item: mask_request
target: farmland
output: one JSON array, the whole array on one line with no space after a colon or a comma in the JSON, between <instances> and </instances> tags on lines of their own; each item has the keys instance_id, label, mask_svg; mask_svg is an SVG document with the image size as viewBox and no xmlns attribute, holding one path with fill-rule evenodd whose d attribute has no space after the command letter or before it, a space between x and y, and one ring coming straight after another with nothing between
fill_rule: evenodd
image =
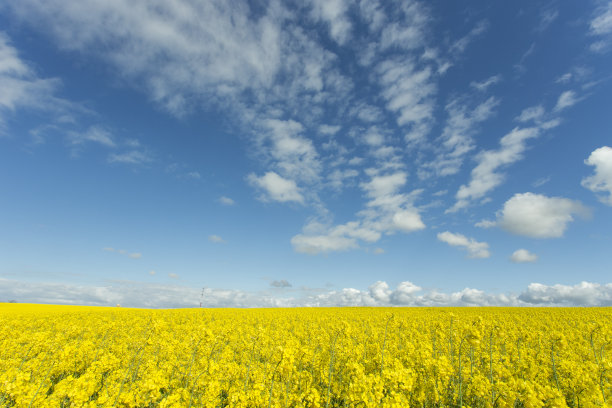
<instances>
[{"instance_id":1,"label":"farmland","mask_svg":"<svg viewBox=\"0 0 612 408\"><path fill-rule=\"evenodd\" d=\"M327 308L265 309L194 309L160 310L65 306L0 304L0 407L452 407L593 407L612 406L612 310L608 308Z\"/></svg>"}]
</instances>

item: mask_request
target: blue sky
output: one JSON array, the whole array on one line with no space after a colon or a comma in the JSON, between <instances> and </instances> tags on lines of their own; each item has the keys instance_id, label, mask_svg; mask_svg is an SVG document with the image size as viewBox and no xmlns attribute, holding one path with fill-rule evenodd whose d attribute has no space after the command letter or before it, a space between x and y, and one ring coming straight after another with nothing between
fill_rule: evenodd
<instances>
[{"instance_id":1,"label":"blue sky","mask_svg":"<svg viewBox=\"0 0 612 408\"><path fill-rule=\"evenodd\" d=\"M440 2L355 0L265 1L109 1L23 0L0 4L0 300L161 307L205 305L220 306L393 305L612 305L611 258L612 220L612 1Z\"/></svg>"}]
</instances>

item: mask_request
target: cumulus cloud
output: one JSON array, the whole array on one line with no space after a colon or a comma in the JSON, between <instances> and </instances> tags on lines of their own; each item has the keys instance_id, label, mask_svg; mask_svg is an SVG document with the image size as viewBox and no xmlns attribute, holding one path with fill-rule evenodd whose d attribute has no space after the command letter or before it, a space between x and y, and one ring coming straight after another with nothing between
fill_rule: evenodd
<instances>
[{"instance_id":1,"label":"cumulus cloud","mask_svg":"<svg viewBox=\"0 0 612 408\"><path fill-rule=\"evenodd\" d=\"M369 197L376 198L393 194L399 190L406 183L407 175L405 172L401 171L395 173L383 175L376 175L372 177L370 181L363 183L362 187Z\"/></svg>"},{"instance_id":2,"label":"cumulus cloud","mask_svg":"<svg viewBox=\"0 0 612 408\"><path fill-rule=\"evenodd\" d=\"M452 246L457 246L468 251L468 258L486 258L490 257L489 246L487 243L477 241L472 238L468 238L461 234L457 234L447 231L437 234L437 239Z\"/></svg>"},{"instance_id":3,"label":"cumulus cloud","mask_svg":"<svg viewBox=\"0 0 612 408\"><path fill-rule=\"evenodd\" d=\"M264 191L265 195L261 197L265 200L269 199L280 202L293 202L304 203L304 198L295 182L295 181L284 178L274 172L270 171L259 177L254 174L250 174L248 177L248 182Z\"/></svg>"},{"instance_id":4,"label":"cumulus cloud","mask_svg":"<svg viewBox=\"0 0 612 408\"><path fill-rule=\"evenodd\" d=\"M442 292L435 289L425 289L409 281L402 281L393 289L384 281L375 282L365 290L346 288L338 290L327 290L314 294L309 291L294 291L294 297L281 296L276 288L260 291L249 291L207 288L202 289L174 284L166 285L140 282L120 281L107 282L96 285L81 285L57 283L32 283L0 278L0 299L14 299L22 303L65 304L102 306L113 306L117 304L127 307L161 308L198 307L201 301L203 307L293 307L366 306L603 306L612 306L612 283L603 284L587 282L572 285L532 283L520 293L490 293L474 288L466 288L453 292ZM169 274L173 279L178 279L177 274Z\"/></svg>"},{"instance_id":5,"label":"cumulus cloud","mask_svg":"<svg viewBox=\"0 0 612 408\"><path fill-rule=\"evenodd\" d=\"M517 249L511 256L511 261L517 263L528 263L535 262L538 258L538 256L532 253L525 249Z\"/></svg>"},{"instance_id":6,"label":"cumulus cloud","mask_svg":"<svg viewBox=\"0 0 612 408\"><path fill-rule=\"evenodd\" d=\"M574 215L588 216L589 212L580 202L560 197L549 197L528 192L520 194L516 194L506 202L498 215L497 225L509 232L533 238L558 238L563 236L568 224L574 220Z\"/></svg>"},{"instance_id":7,"label":"cumulus cloud","mask_svg":"<svg viewBox=\"0 0 612 408\"><path fill-rule=\"evenodd\" d=\"M550 286L538 283L533 283L529 285L527 289L519 295L518 300L529 304L538 305L573 306L608 306L612 305L612 284L602 284L586 282L582 282L575 285L566 285L558 284Z\"/></svg>"},{"instance_id":8,"label":"cumulus cloud","mask_svg":"<svg viewBox=\"0 0 612 408\"><path fill-rule=\"evenodd\" d=\"M293 237L291 241L297 252L312 254L340 251L359 248L359 240L370 244L376 242L385 234L389 235L398 232L410 233L426 228L418 209L414 207L413 202L422 190L416 190L409 194L400 194L400 189L406 184L407 174L402 171L380 174L376 169L370 169L371 177L369 181L361 183L360 186L369 200L366 204L365 208L357 213L357 220L338 225L327 225L316 221L308 223L303 229L302 233Z\"/></svg>"},{"instance_id":9,"label":"cumulus cloud","mask_svg":"<svg viewBox=\"0 0 612 408\"><path fill-rule=\"evenodd\" d=\"M585 164L594 167L594 174L590 176L586 177L582 180L582 186L596 193L603 193L608 195L601 195L599 198L601 202L612 206L612 148L608 146L603 146L593 151L585 161Z\"/></svg>"}]
</instances>

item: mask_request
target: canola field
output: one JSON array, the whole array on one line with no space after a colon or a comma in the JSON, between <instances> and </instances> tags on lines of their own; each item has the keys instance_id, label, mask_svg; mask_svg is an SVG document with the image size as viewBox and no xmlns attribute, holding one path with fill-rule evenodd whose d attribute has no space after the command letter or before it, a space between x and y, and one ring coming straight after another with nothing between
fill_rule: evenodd
<instances>
[{"instance_id":1,"label":"canola field","mask_svg":"<svg viewBox=\"0 0 612 408\"><path fill-rule=\"evenodd\" d=\"M612 407L612 310L608 308L407 308L209 309L153 310L62 306L0 304L0 407L406 407Z\"/></svg>"}]
</instances>

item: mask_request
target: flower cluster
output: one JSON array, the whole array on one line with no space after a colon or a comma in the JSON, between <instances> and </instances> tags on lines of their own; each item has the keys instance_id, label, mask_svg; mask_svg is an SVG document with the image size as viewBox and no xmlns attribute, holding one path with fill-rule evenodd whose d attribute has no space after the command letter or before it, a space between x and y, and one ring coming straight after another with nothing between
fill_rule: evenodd
<instances>
[{"instance_id":1,"label":"flower cluster","mask_svg":"<svg viewBox=\"0 0 612 408\"><path fill-rule=\"evenodd\" d=\"M527 407L610 407L612 402L612 309L606 308L363 308L146 310L118 308L0 304L0 407L245 407Z\"/></svg>"}]
</instances>

